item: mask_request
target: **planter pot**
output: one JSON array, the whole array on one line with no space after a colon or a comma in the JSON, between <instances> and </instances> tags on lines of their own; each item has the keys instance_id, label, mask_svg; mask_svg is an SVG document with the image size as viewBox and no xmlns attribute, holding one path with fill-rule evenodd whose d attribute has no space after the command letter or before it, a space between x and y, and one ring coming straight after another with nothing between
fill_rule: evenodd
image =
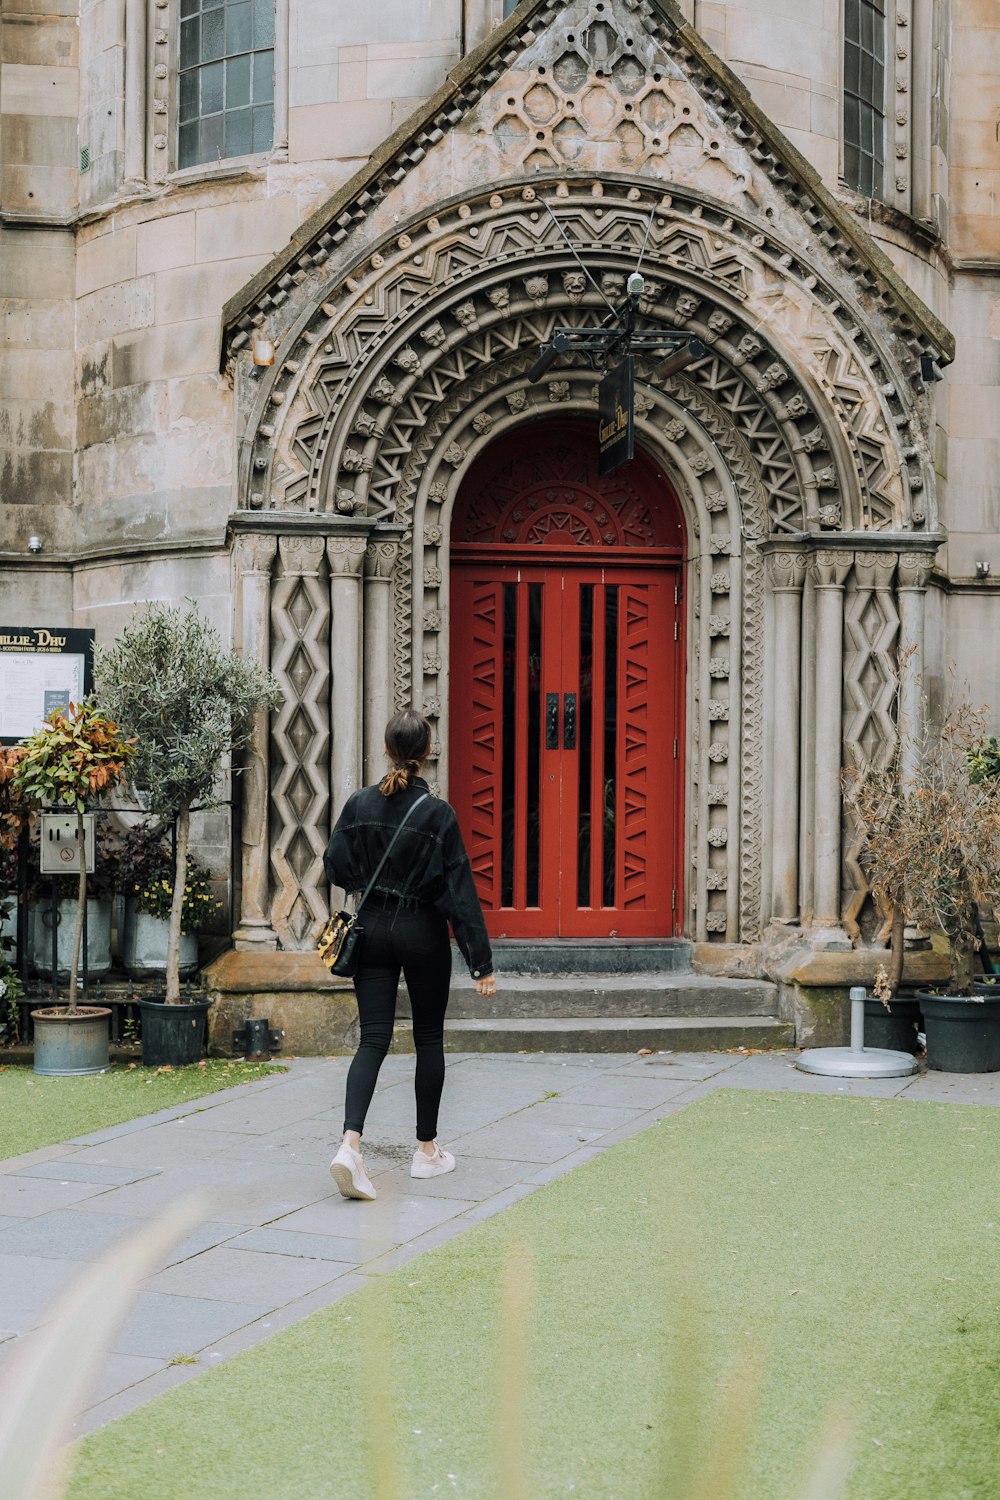
<instances>
[{"instance_id":1,"label":"planter pot","mask_svg":"<svg viewBox=\"0 0 1000 1500\"><path fill-rule=\"evenodd\" d=\"M936 1070L965 1073L1000 1071L1000 995L941 996L919 993L917 997L923 1017L926 1038L928 1067Z\"/></svg>"},{"instance_id":2,"label":"planter pot","mask_svg":"<svg viewBox=\"0 0 1000 1500\"><path fill-rule=\"evenodd\" d=\"M139 979L165 976L166 971L167 947L169 925L168 921L138 910L137 902L131 897L126 899L122 945L122 959L124 967L130 976ZM196 934L182 932L180 940L180 976L186 977L194 973L198 966L198 940Z\"/></svg>"},{"instance_id":3,"label":"planter pot","mask_svg":"<svg viewBox=\"0 0 1000 1500\"><path fill-rule=\"evenodd\" d=\"M879 999L868 997L865 1002L865 1046L907 1052L914 1054L920 1049L916 1033L922 1028L920 1002L914 997L896 997L889 1002L888 1010Z\"/></svg>"},{"instance_id":4,"label":"planter pot","mask_svg":"<svg viewBox=\"0 0 1000 1500\"><path fill-rule=\"evenodd\" d=\"M136 999L140 1011L142 1031L142 1059L145 1066L181 1066L197 1063L203 1054L205 1045L207 1012L211 1001L205 1001L168 1005L161 1001Z\"/></svg>"},{"instance_id":5,"label":"planter pot","mask_svg":"<svg viewBox=\"0 0 1000 1500\"><path fill-rule=\"evenodd\" d=\"M50 1076L94 1074L107 1071L109 1067L109 1020L112 1012L106 1007L80 1006L73 1016L54 1006L33 1011L34 1037L34 1073Z\"/></svg>"},{"instance_id":6,"label":"planter pot","mask_svg":"<svg viewBox=\"0 0 1000 1500\"><path fill-rule=\"evenodd\" d=\"M88 978L95 979L103 977L111 968L112 901L108 899L89 898L87 904L87 944ZM42 900L33 908L35 917L31 945L33 967L40 975L52 976L52 938L53 910L50 902ZM75 900L62 900L55 908L55 922L57 929L57 979L62 982L68 981L77 904ZM83 975L82 951L77 974Z\"/></svg>"}]
</instances>

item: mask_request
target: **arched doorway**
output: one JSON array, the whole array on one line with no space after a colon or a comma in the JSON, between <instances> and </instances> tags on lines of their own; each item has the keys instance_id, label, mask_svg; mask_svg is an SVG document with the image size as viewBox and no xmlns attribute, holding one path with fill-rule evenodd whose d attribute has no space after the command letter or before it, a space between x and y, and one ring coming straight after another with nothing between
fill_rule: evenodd
<instances>
[{"instance_id":1,"label":"arched doorway","mask_svg":"<svg viewBox=\"0 0 1000 1500\"><path fill-rule=\"evenodd\" d=\"M642 453L608 480L598 478L595 424L543 422L521 427L492 443L470 468L457 498L452 522L450 784L491 932L498 937L670 937L682 930L683 689L682 520L676 497L664 475Z\"/></svg>"}]
</instances>

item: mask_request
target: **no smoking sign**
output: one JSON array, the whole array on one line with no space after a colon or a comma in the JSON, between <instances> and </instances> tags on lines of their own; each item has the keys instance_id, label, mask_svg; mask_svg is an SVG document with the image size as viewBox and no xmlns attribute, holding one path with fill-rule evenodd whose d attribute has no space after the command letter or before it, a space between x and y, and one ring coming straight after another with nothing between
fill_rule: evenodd
<instances>
[{"instance_id":1,"label":"no smoking sign","mask_svg":"<svg viewBox=\"0 0 1000 1500\"><path fill-rule=\"evenodd\" d=\"M81 845L76 813L63 814L43 814L40 820L41 874L66 874L79 873L81 866ZM87 870L92 871L94 867L95 847L95 818L93 814L85 814L83 818L84 836L82 848Z\"/></svg>"}]
</instances>

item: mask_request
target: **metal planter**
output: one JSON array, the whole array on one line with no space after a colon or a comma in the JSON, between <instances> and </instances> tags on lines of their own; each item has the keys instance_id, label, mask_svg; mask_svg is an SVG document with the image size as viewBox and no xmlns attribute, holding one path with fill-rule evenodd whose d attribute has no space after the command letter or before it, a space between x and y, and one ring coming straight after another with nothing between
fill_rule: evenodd
<instances>
[{"instance_id":1,"label":"metal planter","mask_svg":"<svg viewBox=\"0 0 1000 1500\"><path fill-rule=\"evenodd\" d=\"M110 971L112 960L111 948L112 904L110 899L87 898L87 966L89 979L101 978ZM52 944L53 910L50 902L42 900L36 903L31 948L32 963L39 974L48 977L52 975ZM55 923L57 931L57 977L60 982L68 981L77 903L73 898L59 901L55 909ZM78 975L83 976L82 944Z\"/></svg>"},{"instance_id":2,"label":"metal planter","mask_svg":"<svg viewBox=\"0 0 1000 1500\"><path fill-rule=\"evenodd\" d=\"M102 1073L109 1069L109 1023L111 1012L107 1007L81 1006L74 1015L56 1007L47 1007L33 1012L34 1036L34 1055L33 1072L48 1076L69 1076Z\"/></svg>"},{"instance_id":3,"label":"metal planter","mask_svg":"<svg viewBox=\"0 0 1000 1500\"><path fill-rule=\"evenodd\" d=\"M122 962L129 975L135 979L163 977L166 973L169 924L167 920L139 910L135 898L126 898L122 943ZM196 972L198 965L198 939L196 934L182 932L180 940L180 976L186 977Z\"/></svg>"}]
</instances>

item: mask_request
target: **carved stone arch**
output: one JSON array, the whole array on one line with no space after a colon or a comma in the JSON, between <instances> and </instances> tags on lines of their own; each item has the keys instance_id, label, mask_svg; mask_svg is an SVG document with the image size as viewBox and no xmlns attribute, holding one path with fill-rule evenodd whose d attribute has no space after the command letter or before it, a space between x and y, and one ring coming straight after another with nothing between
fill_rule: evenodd
<instances>
[{"instance_id":1,"label":"carved stone arch","mask_svg":"<svg viewBox=\"0 0 1000 1500\"><path fill-rule=\"evenodd\" d=\"M688 531L689 662L688 861L693 872L689 929L702 939L748 940L760 932L762 819L764 587L759 543L765 532L766 500L762 478L750 450L728 413L686 378L674 378L661 391L639 385L636 435L647 453L672 475ZM446 682L450 520L462 475L489 442L527 421L552 415L593 415L595 376L578 370L529 390L523 376L534 351L526 351L515 368L494 369L453 393L421 431L401 474L396 520L405 530L394 574L394 688L396 705L419 704L437 726L436 747L442 779L447 780L448 700L441 683Z\"/></svg>"},{"instance_id":2,"label":"carved stone arch","mask_svg":"<svg viewBox=\"0 0 1000 1500\"><path fill-rule=\"evenodd\" d=\"M356 508L383 439L380 432L424 374L444 389L450 361L473 358L477 337L510 351L520 335L536 342L555 321L586 321L600 307L572 257L539 209L532 229L524 207L532 188L461 204L395 236L393 254L376 251L345 278L327 302L298 318L287 357L257 397L252 461L246 478L251 506L264 506L267 483L278 508ZM863 513L842 517L842 523L896 527L907 523L911 489L921 481L919 450L896 441L914 422L901 370L892 381L885 358L853 319L779 243L700 203L689 205L634 185L602 185L599 208L581 185L558 207L583 226L574 236L600 276L621 280L656 204L663 214L646 256L653 292L643 310L664 326L695 326L730 370L736 360L746 383L786 427L814 525L822 519L821 479L835 478L845 492L844 470L855 469ZM751 267L764 280L780 272L800 325L806 320L815 356L813 371L797 372L782 339L769 346L761 331L767 324L739 303ZM295 490L291 430L300 451L312 445L325 479ZM474 233L493 237L500 249L492 261L484 259L485 243L456 265L455 242ZM349 484L332 481L328 471L347 453ZM701 305L703 326L684 314L685 298ZM329 396L336 384L355 416ZM351 443L351 427L360 418L364 428ZM761 346L754 354L745 353L748 338ZM706 265L708 239L716 263ZM274 471L276 444L285 448ZM503 299L505 285L517 294ZM677 251L686 245L689 263Z\"/></svg>"}]
</instances>

